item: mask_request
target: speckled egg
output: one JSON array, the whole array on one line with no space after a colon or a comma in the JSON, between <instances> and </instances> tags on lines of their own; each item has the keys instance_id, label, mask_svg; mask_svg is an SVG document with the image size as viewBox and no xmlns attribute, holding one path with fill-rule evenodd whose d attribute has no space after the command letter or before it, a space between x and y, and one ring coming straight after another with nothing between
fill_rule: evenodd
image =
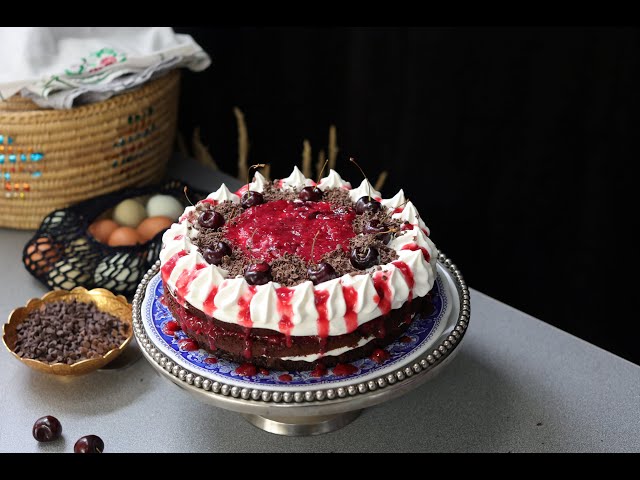
<instances>
[{"instance_id":1,"label":"speckled egg","mask_svg":"<svg viewBox=\"0 0 640 480\"><path fill-rule=\"evenodd\" d=\"M132 286L138 284L143 275L142 268L142 259L140 256L126 253L119 253L109 256L99 263L94 274L94 280L97 287L108 289L116 293L124 293L130 290Z\"/></svg>"},{"instance_id":2,"label":"speckled egg","mask_svg":"<svg viewBox=\"0 0 640 480\"><path fill-rule=\"evenodd\" d=\"M133 199L125 199L115 207L113 215L113 220L122 226L136 228L147 215L144 207L140 203Z\"/></svg>"},{"instance_id":3,"label":"speckled egg","mask_svg":"<svg viewBox=\"0 0 640 480\"><path fill-rule=\"evenodd\" d=\"M172 219L177 220L184 211L184 207L174 196L158 194L151 197L147 203L146 209L148 217L155 217L159 216L168 217Z\"/></svg>"}]
</instances>

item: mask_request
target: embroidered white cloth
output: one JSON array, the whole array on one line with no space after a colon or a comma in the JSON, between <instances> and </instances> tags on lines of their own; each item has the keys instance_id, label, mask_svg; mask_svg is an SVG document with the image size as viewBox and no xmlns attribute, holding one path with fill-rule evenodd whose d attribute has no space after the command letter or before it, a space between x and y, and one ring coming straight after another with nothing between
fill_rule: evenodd
<instances>
[{"instance_id":1,"label":"embroidered white cloth","mask_svg":"<svg viewBox=\"0 0 640 480\"><path fill-rule=\"evenodd\" d=\"M175 68L186 67L193 71L202 71L212 63L209 57L190 35L176 34L171 27L0 27L0 57L3 67L0 71L0 99L6 99L19 92L41 106L61 109L107 99L113 95L135 87Z\"/></svg>"}]
</instances>

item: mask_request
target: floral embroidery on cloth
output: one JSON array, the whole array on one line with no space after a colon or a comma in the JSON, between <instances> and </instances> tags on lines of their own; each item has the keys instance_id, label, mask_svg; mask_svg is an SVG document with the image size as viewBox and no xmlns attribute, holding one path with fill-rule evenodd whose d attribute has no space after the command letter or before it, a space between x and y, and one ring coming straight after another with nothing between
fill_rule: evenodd
<instances>
[{"instance_id":1,"label":"floral embroidery on cloth","mask_svg":"<svg viewBox=\"0 0 640 480\"><path fill-rule=\"evenodd\" d=\"M77 76L97 73L107 66L119 63L123 63L127 61L127 57L124 53L120 53L113 49L106 47L92 53L87 57L82 58L82 63L75 65L65 70L66 75L71 76Z\"/></svg>"}]
</instances>

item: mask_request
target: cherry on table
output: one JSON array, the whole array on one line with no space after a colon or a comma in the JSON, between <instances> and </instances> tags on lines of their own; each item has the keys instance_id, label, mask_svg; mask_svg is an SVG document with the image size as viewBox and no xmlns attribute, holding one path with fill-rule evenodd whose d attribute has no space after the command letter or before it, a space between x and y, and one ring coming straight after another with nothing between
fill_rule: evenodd
<instances>
[{"instance_id":1,"label":"cherry on table","mask_svg":"<svg viewBox=\"0 0 640 480\"><path fill-rule=\"evenodd\" d=\"M356 248L351 251L350 258L350 263L356 268L362 270L373 266L379 263L379 253L377 249L373 246L369 246L364 248Z\"/></svg>"},{"instance_id":2,"label":"cherry on table","mask_svg":"<svg viewBox=\"0 0 640 480\"><path fill-rule=\"evenodd\" d=\"M224 242L219 242L211 246L205 248L202 253L203 257L209 264L218 265L222 263L224 256L230 256L232 253L232 251L228 244Z\"/></svg>"},{"instance_id":3,"label":"cherry on table","mask_svg":"<svg viewBox=\"0 0 640 480\"><path fill-rule=\"evenodd\" d=\"M212 210L208 210L203 212L199 215L198 220L199 225L205 228L217 229L224 225L225 221L224 216L218 212Z\"/></svg>"},{"instance_id":4,"label":"cherry on table","mask_svg":"<svg viewBox=\"0 0 640 480\"><path fill-rule=\"evenodd\" d=\"M261 192L253 191L247 191L241 198L241 206L246 209L247 208L253 207L264 203L264 197Z\"/></svg>"},{"instance_id":5,"label":"cherry on table","mask_svg":"<svg viewBox=\"0 0 640 480\"><path fill-rule=\"evenodd\" d=\"M247 282L251 285L262 285L267 283L272 280L271 271L270 265L265 262L257 262L259 263L250 264L245 271L244 277Z\"/></svg>"},{"instance_id":6,"label":"cherry on table","mask_svg":"<svg viewBox=\"0 0 640 480\"><path fill-rule=\"evenodd\" d=\"M74 449L74 453L104 453L104 443L102 439L96 435L88 435L82 437L75 442Z\"/></svg>"},{"instance_id":7,"label":"cherry on table","mask_svg":"<svg viewBox=\"0 0 640 480\"><path fill-rule=\"evenodd\" d=\"M382 204L371 197L367 196L363 196L357 200L355 206L355 210L357 214L362 214L366 212L374 213L379 212L382 208Z\"/></svg>"},{"instance_id":8,"label":"cherry on table","mask_svg":"<svg viewBox=\"0 0 640 480\"><path fill-rule=\"evenodd\" d=\"M300 200L317 202L322 200L323 196L323 191L316 186L307 186L301 190L298 196Z\"/></svg>"},{"instance_id":9,"label":"cherry on table","mask_svg":"<svg viewBox=\"0 0 640 480\"><path fill-rule=\"evenodd\" d=\"M33 426L32 433L35 439L40 442L47 442L55 440L61 436L62 430L62 426L58 419L52 416L45 416L36 420Z\"/></svg>"},{"instance_id":10,"label":"cherry on table","mask_svg":"<svg viewBox=\"0 0 640 480\"><path fill-rule=\"evenodd\" d=\"M309 278L313 283L315 285L337 278L337 274L334 268L330 264L325 262L322 262L314 266L310 266L307 270Z\"/></svg>"}]
</instances>

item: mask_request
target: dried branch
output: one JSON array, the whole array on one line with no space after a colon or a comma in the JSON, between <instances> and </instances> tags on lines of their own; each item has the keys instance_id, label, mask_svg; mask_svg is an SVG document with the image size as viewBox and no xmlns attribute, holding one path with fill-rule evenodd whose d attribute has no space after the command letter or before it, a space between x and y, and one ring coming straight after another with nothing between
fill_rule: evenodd
<instances>
[{"instance_id":1,"label":"dried branch","mask_svg":"<svg viewBox=\"0 0 640 480\"><path fill-rule=\"evenodd\" d=\"M238 107L234 107L234 113L237 122L238 136L238 179L243 179L241 178L247 170L247 164L249 149L249 143L247 130L244 115L242 111Z\"/></svg>"},{"instance_id":2,"label":"dried branch","mask_svg":"<svg viewBox=\"0 0 640 480\"><path fill-rule=\"evenodd\" d=\"M302 172L304 176L310 179L312 175L311 168L311 158L312 154L311 147L309 142L306 138L303 142L302 165Z\"/></svg>"}]
</instances>

